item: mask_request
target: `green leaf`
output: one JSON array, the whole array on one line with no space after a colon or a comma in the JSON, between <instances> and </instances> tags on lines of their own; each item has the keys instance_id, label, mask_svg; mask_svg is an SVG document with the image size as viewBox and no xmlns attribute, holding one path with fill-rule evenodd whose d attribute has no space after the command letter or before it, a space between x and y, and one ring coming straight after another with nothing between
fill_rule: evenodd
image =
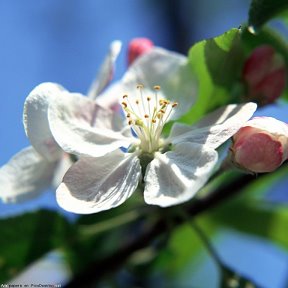
<instances>
[{"instance_id":1,"label":"green leaf","mask_svg":"<svg viewBox=\"0 0 288 288\"><path fill-rule=\"evenodd\" d=\"M266 22L282 13L283 13L284 10L288 9L288 1L286 0L253 0L251 3L249 13L249 21L248 19L249 26L249 30L254 33L258 31Z\"/></svg>"},{"instance_id":2,"label":"green leaf","mask_svg":"<svg viewBox=\"0 0 288 288\"><path fill-rule=\"evenodd\" d=\"M51 211L42 210L37 212L29 213L19 216L0 220L0 229L1 233L0 242L0 282L2 283L6 282L12 278L28 265L53 249L61 247L70 231L70 225L63 217Z\"/></svg>"},{"instance_id":3,"label":"green leaf","mask_svg":"<svg viewBox=\"0 0 288 288\"><path fill-rule=\"evenodd\" d=\"M179 120L190 124L201 118L205 114L223 105L238 101L236 96L235 84L237 83L241 73L243 58L242 48L240 40L240 31L237 29L232 29L227 32L217 37L196 43L189 51L189 62L193 71L197 75L199 86L199 94L196 103L188 113Z\"/></svg>"}]
</instances>

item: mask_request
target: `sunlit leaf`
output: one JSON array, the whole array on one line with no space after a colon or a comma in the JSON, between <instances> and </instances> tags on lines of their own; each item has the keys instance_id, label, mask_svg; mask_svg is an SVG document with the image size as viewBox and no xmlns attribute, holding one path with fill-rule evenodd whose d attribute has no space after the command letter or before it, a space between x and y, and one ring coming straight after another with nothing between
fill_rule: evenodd
<instances>
[{"instance_id":1,"label":"sunlit leaf","mask_svg":"<svg viewBox=\"0 0 288 288\"><path fill-rule=\"evenodd\" d=\"M199 86L199 94L196 103L192 108L181 120L182 121L188 123L193 123L207 113L225 104L236 102L238 101L237 97L238 91L235 90L235 85L240 76L243 59L242 49L240 39L240 31L237 29L232 29L227 32L217 37L199 42L192 46L189 52L189 61L192 69L198 78Z\"/></svg>"}]
</instances>

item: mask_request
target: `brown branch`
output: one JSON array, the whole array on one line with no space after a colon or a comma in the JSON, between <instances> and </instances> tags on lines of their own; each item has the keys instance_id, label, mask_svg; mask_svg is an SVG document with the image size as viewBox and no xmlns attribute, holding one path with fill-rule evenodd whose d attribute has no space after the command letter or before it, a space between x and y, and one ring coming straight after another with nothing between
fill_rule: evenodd
<instances>
[{"instance_id":1,"label":"brown branch","mask_svg":"<svg viewBox=\"0 0 288 288\"><path fill-rule=\"evenodd\" d=\"M102 259L92 262L88 268L74 277L65 287L88 287L94 284L105 276L123 265L132 254L136 251L147 247L153 240L168 231L167 220L164 216L155 223L136 237L121 247L114 253ZM187 213L191 216L196 216L205 211L212 208L221 203L225 200L230 198L234 195L238 193L255 179L255 176L249 175L245 175L224 186L202 199L196 200L189 205L184 207ZM183 218L179 217L174 219L177 224L181 224L184 222Z\"/></svg>"}]
</instances>

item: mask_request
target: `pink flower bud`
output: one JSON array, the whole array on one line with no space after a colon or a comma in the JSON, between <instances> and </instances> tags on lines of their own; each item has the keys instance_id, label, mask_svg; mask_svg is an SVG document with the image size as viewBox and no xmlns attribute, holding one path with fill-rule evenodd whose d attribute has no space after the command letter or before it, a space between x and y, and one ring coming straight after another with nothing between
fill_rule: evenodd
<instances>
[{"instance_id":1,"label":"pink flower bud","mask_svg":"<svg viewBox=\"0 0 288 288\"><path fill-rule=\"evenodd\" d=\"M132 40L131 40L128 46L128 66L129 66L140 56L150 51L154 46L153 42L150 40L146 38L136 38Z\"/></svg>"},{"instance_id":2,"label":"pink flower bud","mask_svg":"<svg viewBox=\"0 0 288 288\"><path fill-rule=\"evenodd\" d=\"M270 117L255 117L246 123L233 137L233 143L230 149L231 153L231 160L235 166L246 171L258 173L271 172L278 168L288 157L288 125L285 123Z\"/></svg>"},{"instance_id":3,"label":"pink flower bud","mask_svg":"<svg viewBox=\"0 0 288 288\"><path fill-rule=\"evenodd\" d=\"M252 54L248 58L245 63L242 73L243 78L247 85L248 93L247 97L251 100L257 101L256 102L261 105L265 105L273 102L280 96L283 91L285 87L286 73L285 62L283 57L278 53L275 50L272 46L267 45L263 45L253 50Z\"/></svg>"}]
</instances>

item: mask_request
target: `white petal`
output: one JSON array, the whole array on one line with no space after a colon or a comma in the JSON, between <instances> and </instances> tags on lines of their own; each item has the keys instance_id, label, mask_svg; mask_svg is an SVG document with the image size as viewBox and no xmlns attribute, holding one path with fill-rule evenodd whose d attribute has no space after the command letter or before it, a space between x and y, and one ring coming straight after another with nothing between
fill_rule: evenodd
<instances>
[{"instance_id":1,"label":"white petal","mask_svg":"<svg viewBox=\"0 0 288 288\"><path fill-rule=\"evenodd\" d=\"M173 125L168 141L173 143L190 142L194 143L203 144L212 148L216 148L218 147L231 137L246 123L256 110L257 106L255 103L246 103L248 104L236 105L232 104L221 108L211 113L206 116L200 121L196 125L190 126L186 125L177 123Z\"/></svg>"},{"instance_id":2,"label":"white petal","mask_svg":"<svg viewBox=\"0 0 288 288\"><path fill-rule=\"evenodd\" d=\"M131 196L137 187L141 176L141 170L139 160L135 155L115 152L100 158L82 158L71 167L65 175L62 183L57 190L56 194L59 205L66 210L76 213L83 214L89 214L98 212L118 206Z\"/></svg>"},{"instance_id":3,"label":"white petal","mask_svg":"<svg viewBox=\"0 0 288 288\"><path fill-rule=\"evenodd\" d=\"M108 86L106 90L97 97L96 102L100 105L104 107L109 108L115 111L120 111L121 107L120 102L121 104L123 94L123 90L125 90L121 81L118 81Z\"/></svg>"},{"instance_id":4,"label":"white petal","mask_svg":"<svg viewBox=\"0 0 288 288\"><path fill-rule=\"evenodd\" d=\"M288 127L287 123L283 122L271 117L257 116L259 117L254 117L250 120L244 125L243 126L253 127L258 129L262 129L262 130L270 133L273 135L283 135L288 138Z\"/></svg>"},{"instance_id":5,"label":"white petal","mask_svg":"<svg viewBox=\"0 0 288 288\"><path fill-rule=\"evenodd\" d=\"M55 160L60 156L62 152L60 148L53 138L49 127L48 118L48 105L64 91L64 88L57 84L53 83L42 83L34 88L31 92L26 99L24 106L23 120L26 133L33 147L44 157L51 161Z\"/></svg>"},{"instance_id":6,"label":"white petal","mask_svg":"<svg viewBox=\"0 0 288 288\"><path fill-rule=\"evenodd\" d=\"M136 88L136 84L143 84L146 89L150 90L149 96L154 94L153 85L160 85L161 89L158 94L162 97L179 103L172 118L177 119L181 115L188 111L193 103L195 102L197 94L197 81L190 68L186 57L180 54L159 48L153 48L152 50L137 59L129 68L123 77L122 90L120 95L133 93L133 94L137 93Z\"/></svg>"},{"instance_id":7,"label":"white petal","mask_svg":"<svg viewBox=\"0 0 288 288\"><path fill-rule=\"evenodd\" d=\"M192 198L196 192L200 190L209 178L217 162L218 156L217 152L214 150L201 145L186 143L182 143L175 146L175 150L167 152L164 154L156 153L155 158L147 167L145 178L145 186L144 197L146 203L165 207L179 204Z\"/></svg>"},{"instance_id":8,"label":"white petal","mask_svg":"<svg viewBox=\"0 0 288 288\"><path fill-rule=\"evenodd\" d=\"M0 188L1 186L0 198L5 202L19 202L33 198L39 195L43 191L49 187L51 183L57 162L49 162L33 149L33 147L27 147L14 156L7 164L1 167L0 172Z\"/></svg>"},{"instance_id":9,"label":"white petal","mask_svg":"<svg viewBox=\"0 0 288 288\"><path fill-rule=\"evenodd\" d=\"M94 99L101 93L110 82L112 79L114 71L114 65L120 52L122 44L121 42L116 40L111 43L109 51L107 55L104 60L95 80L92 84L87 95L88 95L89 98Z\"/></svg>"},{"instance_id":10,"label":"white petal","mask_svg":"<svg viewBox=\"0 0 288 288\"><path fill-rule=\"evenodd\" d=\"M96 102L78 94L72 94L71 97L58 97L49 107L48 113L50 128L54 137L63 150L69 153L78 155L96 157L102 156L117 149L122 146L127 147L134 141L134 138L126 138L124 131L119 131L119 127L115 126L117 115L111 110L105 109L95 103Z\"/></svg>"},{"instance_id":11,"label":"white petal","mask_svg":"<svg viewBox=\"0 0 288 288\"><path fill-rule=\"evenodd\" d=\"M71 158L69 154L63 152L63 154L61 158L58 162L56 169L55 167L54 176L52 182L52 186L55 188L57 188L61 183L65 174L67 171L72 165L74 163Z\"/></svg>"}]
</instances>

